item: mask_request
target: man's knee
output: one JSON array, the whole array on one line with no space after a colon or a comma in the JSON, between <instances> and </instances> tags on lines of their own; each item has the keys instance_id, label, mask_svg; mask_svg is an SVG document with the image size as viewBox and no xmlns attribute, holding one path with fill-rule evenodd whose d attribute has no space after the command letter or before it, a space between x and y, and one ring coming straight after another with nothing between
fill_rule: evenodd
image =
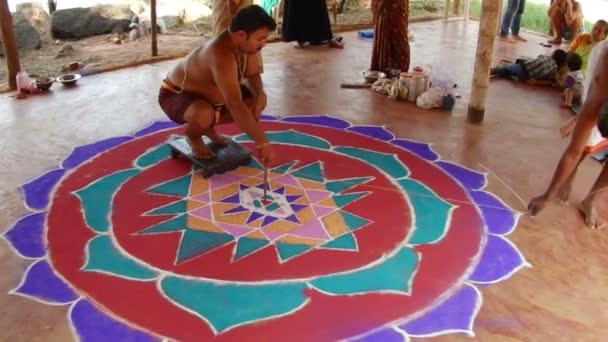
<instances>
[{"instance_id":1,"label":"man's knee","mask_svg":"<svg viewBox=\"0 0 608 342\"><path fill-rule=\"evenodd\" d=\"M197 126L202 129L206 129L212 126L214 118L214 110L212 106L204 101L196 101L191 104L187 110L184 117L185 121Z\"/></svg>"}]
</instances>

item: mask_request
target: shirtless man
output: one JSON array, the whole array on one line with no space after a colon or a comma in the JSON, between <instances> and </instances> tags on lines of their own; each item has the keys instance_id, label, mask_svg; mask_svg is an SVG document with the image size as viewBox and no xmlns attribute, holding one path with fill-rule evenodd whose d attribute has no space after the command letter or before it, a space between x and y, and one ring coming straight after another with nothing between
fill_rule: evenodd
<instances>
[{"instance_id":1,"label":"shirtless man","mask_svg":"<svg viewBox=\"0 0 608 342\"><path fill-rule=\"evenodd\" d=\"M260 6L254 5L240 10L233 19L229 28L218 35L207 44L192 51L169 72L166 78L162 81L159 93L159 104L168 117L175 122L184 125L186 137L195 157L205 159L214 157L213 153L203 142L201 137L206 134L214 143L225 145L226 141L215 132L214 126L221 123L234 122L257 144L257 148L263 163L267 166L271 164L274 156L266 135L258 125L258 121L267 101L259 71L259 64L257 58L247 58L254 56L265 46L268 35L277 27L275 22Z\"/></svg>"},{"instance_id":2,"label":"shirtless man","mask_svg":"<svg viewBox=\"0 0 608 342\"><path fill-rule=\"evenodd\" d=\"M577 166L584 152L585 147L596 131L608 139L608 41L604 41L597 44L591 54L588 66L587 76L588 80L586 90L586 96L569 145L564 152L558 165L551 182L545 193L532 199L528 206L528 210L531 215L535 215L542 210L549 201L563 193L568 193L567 188L575 174ZM608 186L608 164L605 163L602 171L598 177L590 192L581 204L581 209L584 213L587 225L594 228L601 228L605 225L594 208L595 200Z\"/></svg>"}]
</instances>

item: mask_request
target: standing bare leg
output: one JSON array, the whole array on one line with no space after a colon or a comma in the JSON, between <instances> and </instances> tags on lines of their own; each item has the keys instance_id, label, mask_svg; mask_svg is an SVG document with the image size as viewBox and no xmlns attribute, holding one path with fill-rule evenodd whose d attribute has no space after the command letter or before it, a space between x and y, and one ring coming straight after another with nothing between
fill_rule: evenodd
<instances>
[{"instance_id":1,"label":"standing bare leg","mask_svg":"<svg viewBox=\"0 0 608 342\"><path fill-rule=\"evenodd\" d=\"M593 186L589 194L581 203L580 209L585 215L585 220L587 225L592 228L602 228L606 225L603 219L599 217L594 207L595 201L608 186L608 164L605 163L601 172Z\"/></svg>"}]
</instances>

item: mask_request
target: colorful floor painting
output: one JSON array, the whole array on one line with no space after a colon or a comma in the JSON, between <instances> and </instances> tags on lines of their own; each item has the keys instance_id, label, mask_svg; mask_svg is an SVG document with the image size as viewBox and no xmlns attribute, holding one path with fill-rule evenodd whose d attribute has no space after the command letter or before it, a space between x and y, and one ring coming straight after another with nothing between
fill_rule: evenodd
<instances>
[{"instance_id":1,"label":"colorful floor painting","mask_svg":"<svg viewBox=\"0 0 608 342\"><path fill-rule=\"evenodd\" d=\"M204 179L186 159L171 159L167 142L183 132L171 122L156 122L131 136L123 136L76 148L57 168L22 186L25 203L31 211L4 234L19 255L33 261L13 293L52 305L69 305L68 319L78 340L142 341L280 341L289 335L289 341L401 341L416 337L457 333L473 335L474 320L483 302L479 287L503 281L528 263L506 236L515 229L519 215L485 189L487 176L442 159L427 144L401 139L381 127L357 126L330 116L264 117L263 124L275 146L277 164L269 173L269 198L263 198L263 168L255 159L247 166ZM218 128L252 150L254 144L232 124Z\"/></svg>"}]
</instances>

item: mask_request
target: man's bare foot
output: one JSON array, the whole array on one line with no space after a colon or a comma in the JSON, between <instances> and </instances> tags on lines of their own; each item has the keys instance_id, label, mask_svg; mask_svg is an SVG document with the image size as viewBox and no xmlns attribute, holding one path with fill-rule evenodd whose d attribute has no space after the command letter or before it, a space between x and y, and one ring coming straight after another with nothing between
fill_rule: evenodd
<instances>
[{"instance_id":1,"label":"man's bare foot","mask_svg":"<svg viewBox=\"0 0 608 342\"><path fill-rule=\"evenodd\" d=\"M332 40L329 40L329 47L334 48L343 49L344 47L343 43L339 42L334 39L330 39Z\"/></svg>"},{"instance_id":2,"label":"man's bare foot","mask_svg":"<svg viewBox=\"0 0 608 342\"><path fill-rule=\"evenodd\" d=\"M513 35L512 38L513 39L517 41L525 42L529 41L528 40L518 35Z\"/></svg>"},{"instance_id":3,"label":"man's bare foot","mask_svg":"<svg viewBox=\"0 0 608 342\"><path fill-rule=\"evenodd\" d=\"M547 43L552 44L560 45L562 43L562 39L560 38L556 38L552 40L547 41L549 42Z\"/></svg>"},{"instance_id":4,"label":"man's bare foot","mask_svg":"<svg viewBox=\"0 0 608 342\"><path fill-rule=\"evenodd\" d=\"M605 223L599 216L593 205L593 198L587 197L580 205L579 210L581 210L585 216L585 221L587 225L591 228L596 229L600 229L605 227Z\"/></svg>"},{"instance_id":5,"label":"man's bare foot","mask_svg":"<svg viewBox=\"0 0 608 342\"><path fill-rule=\"evenodd\" d=\"M514 39L510 37L506 37L500 36L500 40L504 42L513 43L514 43L517 41L515 40Z\"/></svg>"},{"instance_id":6,"label":"man's bare foot","mask_svg":"<svg viewBox=\"0 0 608 342\"><path fill-rule=\"evenodd\" d=\"M301 49L304 48L304 44L299 42L296 43L292 46L297 49Z\"/></svg>"},{"instance_id":7,"label":"man's bare foot","mask_svg":"<svg viewBox=\"0 0 608 342\"><path fill-rule=\"evenodd\" d=\"M228 145L228 141L217 133L217 132L212 128L205 132L205 134L208 138L209 137L214 144L224 146Z\"/></svg>"},{"instance_id":8,"label":"man's bare foot","mask_svg":"<svg viewBox=\"0 0 608 342\"><path fill-rule=\"evenodd\" d=\"M186 140L190 146L192 151L192 154L195 158L200 159L209 159L214 157L215 155L203 142L201 138L193 139L189 138L191 137L186 137Z\"/></svg>"}]
</instances>

